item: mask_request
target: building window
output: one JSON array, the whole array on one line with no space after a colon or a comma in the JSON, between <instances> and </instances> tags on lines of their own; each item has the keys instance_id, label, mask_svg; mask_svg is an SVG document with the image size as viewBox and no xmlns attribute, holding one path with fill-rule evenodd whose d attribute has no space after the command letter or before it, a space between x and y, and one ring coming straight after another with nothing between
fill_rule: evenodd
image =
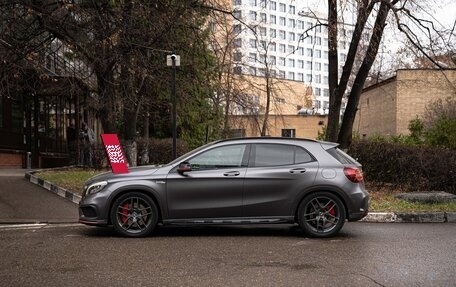
<instances>
[{"instance_id":1,"label":"building window","mask_svg":"<svg viewBox=\"0 0 456 287\"><path fill-rule=\"evenodd\" d=\"M242 5L242 0L233 0L233 5Z\"/></svg>"},{"instance_id":2,"label":"building window","mask_svg":"<svg viewBox=\"0 0 456 287\"><path fill-rule=\"evenodd\" d=\"M269 59L270 65L276 65L276 57L274 56L270 56Z\"/></svg>"},{"instance_id":3,"label":"building window","mask_svg":"<svg viewBox=\"0 0 456 287\"><path fill-rule=\"evenodd\" d=\"M283 57L279 57L279 66L285 66L285 58Z\"/></svg>"},{"instance_id":4,"label":"building window","mask_svg":"<svg viewBox=\"0 0 456 287\"><path fill-rule=\"evenodd\" d=\"M286 38L286 32L282 30L279 30L279 38L283 40L287 39Z\"/></svg>"},{"instance_id":5,"label":"building window","mask_svg":"<svg viewBox=\"0 0 456 287\"><path fill-rule=\"evenodd\" d=\"M274 15L270 15L270 24L276 24L276 16Z\"/></svg>"},{"instance_id":6,"label":"building window","mask_svg":"<svg viewBox=\"0 0 456 287\"><path fill-rule=\"evenodd\" d=\"M251 39L250 38L249 43L250 48L256 48L257 47L257 43L255 39Z\"/></svg>"},{"instance_id":7,"label":"building window","mask_svg":"<svg viewBox=\"0 0 456 287\"><path fill-rule=\"evenodd\" d=\"M257 16L257 13L254 11L250 11L249 14L249 19L255 21Z\"/></svg>"},{"instance_id":8,"label":"building window","mask_svg":"<svg viewBox=\"0 0 456 287\"><path fill-rule=\"evenodd\" d=\"M328 51L324 51L323 54L323 59L328 59Z\"/></svg>"},{"instance_id":9,"label":"building window","mask_svg":"<svg viewBox=\"0 0 456 287\"><path fill-rule=\"evenodd\" d=\"M313 56L313 50L311 48L307 48L306 51L306 56L311 57Z\"/></svg>"},{"instance_id":10,"label":"building window","mask_svg":"<svg viewBox=\"0 0 456 287\"><path fill-rule=\"evenodd\" d=\"M259 31L260 29L260 36L266 36L266 28L262 27L260 27Z\"/></svg>"},{"instance_id":11,"label":"building window","mask_svg":"<svg viewBox=\"0 0 456 287\"><path fill-rule=\"evenodd\" d=\"M276 9L276 2L275 1L271 1L269 5L270 5L269 8L270 10L275 11Z\"/></svg>"},{"instance_id":12,"label":"building window","mask_svg":"<svg viewBox=\"0 0 456 287\"><path fill-rule=\"evenodd\" d=\"M285 47L286 47L285 44L279 44L279 52L284 53L286 52Z\"/></svg>"},{"instance_id":13,"label":"building window","mask_svg":"<svg viewBox=\"0 0 456 287\"><path fill-rule=\"evenodd\" d=\"M305 43L308 44L313 44L313 36L307 36L305 39Z\"/></svg>"},{"instance_id":14,"label":"building window","mask_svg":"<svg viewBox=\"0 0 456 287\"><path fill-rule=\"evenodd\" d=\"M298 20L298 28L303 30L304 28L304 21L300 20Z\"/></svg>"},{"instance_id":15,"label":"building window","mask_svg":"<svg viewBox=\"0 0 456 287\"><path fill-rule=\"evenodd\" d=\"M293 72L288 72L288 79L291 80L295 80L295 73Z\"/></svg>"},{"instance_id":16,"label":"building window","mask_svg":"<svg viewBox=\"0 0 456 287\"><path fill-rule=\"evenodd\" d=\"M274 29L270 29L270 38L276 38L276 30Z\"/></svg>"},{"instance_id":17,"label":"building window","mask_svg":"<svg viewBox=\"0 0 456 287\"><path fill-rule=\"evenodd\" d=\"M323 64L323 70L324 72L328 72L329 66L328 64Z\"/></svg>"},{"instance_id":18,"label":"building window","mask_svg":"<svg viewBox=\"0 0 456 287\"><path fill-rule=\"evenodd\" d=\"M293 67L294 69L295 65L295 60L293 59L288 59L288 67Z\"/></svg>"},{"instance_id":19,"label":"building window","mask_svg":"<svg viewBox=\"0 0 456 287\"><path fill-rule=\"evenodd\" d=\"M265 76L265 69L263 68L259 68L258 71L257 75L263 77Z\"/></svg>"},{"instance_id":20,"label":"building window","mask_svg":"<svg viewBox=\"0 0 456 287\"><path fill-rule=\"evenodd\" d=\"M321 37L315 37L315 44L317 45L321 45Z\"/></svg>"},{"instance_id":21,"label":"building window","mask_svg":"<svg viewBox=\"0 0 456 287\"><path fill-rule=\"evenodd\" d=\"M269 48L271 51L275 52L276 50L276 43L270 43Z\"/></svg>"},{"instance_id":22,"label":"building window","mask_svg":"<svg viewBox=\"0 0 456 287\"><path fill-rule=\"evenodd\" d=\"M238 9L235 9L233 12L233 14L234 18L239 19L243 18L242 17L242 11Z\"/></svg>"},{"instance_id":23,"label":"building window","mask_svg":"<svg viewBox=\"0 0 456 287\"><path fill-rule=\"evenodd\" d=\"M282 137L295 138L296 136L296 130L294 129L282 129Z\"/></svg>"},{"instance_id":24,"label":"building window","mask_svg":"<svg viewBox=\"0 0 456 287\"><path fill-rule=\"evenodd\" d=\"M304 61L302 60L298 60L298 68L303 69L304 69Z\"/></svg>"},{"instance_id":25,"label":"building window","mask_svg":"<svg viewBox=\"0 0 456 287\"><path fill-rule=\"evenodd\" d=\"M315 64L315 69L316 71L320 71L321 69L321 63L317 62Z\"/></svg>"},{"instance_id":26,"label":"building window","mask_svg":"<svg viewBox=\"0 0 456 287\"><path fill-rule=\"evenodd\" d=\"M295 6L291 5L289 5L289 13L291 14L295 14Z\"/></svg>"},{"instance_id":27,"label":"building window","mask_svg":"<svg viewBox=\"0 0 456 287\"><path fill-rule=\"evenodd\" d=\"M312 81L312 75L310 74L306 74L306 82L311 83Z\"/></svg>"},{"instance_id":28,"label":"building window","mask_svg":"<svg viewBox=\"0 0 456 287\"><path fill-rule=\"evenodd\" d=\"M256 6L257 1L255 0L250 0L250 2L249 2L251 6Z\"/></svg>"},{"instance_id":29,"label":"building window","mask_svg":"<svg viewBox=\"0 0 456 287\"><path fill-rule=\"evenodd\" d=\"M289 19L288 22L288 26L292 28L296 27L295 26L295 20L293 19Z\"/></svg>"},{"instance_id":30,"label":"building window","mask_svg":"<svg viewBox=\"0 0 456 287\"><path fill-rule=\"evenodd\" d=\"M295 33L291 32L289 34L289 40L291 41L295 41Z\"/></svg>"},{"instance_id":31,"label":"building window","mask_svg":"<svg viewBox=\"0 0 456 287\"><path fill-rule=\"evenodd\" d=\"M256 53L249 53L249 62L253 62L252 63L256 62L257 58L256 57Z\"/></svg>"},{"instance_id":32,"label":"building window","mask_svg":"<svg viewBox=\"0 0 456 287\"><path fill-rule=\"evenodd\" d=\"M276 103L279 103L284 104L286 102L284 98L276 97L275 100Z\"/></svg>"},{"instance_id":33,"label":"building window","mask_svg":"<svg viewBox=\"0 0 456 287\"><path fill-rule=\"evenodd\" d=\"M286 12L286 4L280 3L279 4L279 11L282 12Z\"/></svg>"},{"instance_id":34,"label":"building window","mask_svg":"<svg viewBox=\"0 0 456 287\"><path fill-rule=\"evenodd\" d=\"M328 84L329 80L328 82L328 76L324 76L323 79L323 84Z\"/></svg>"},{"instance_id":35,"label":"building window","mask_svg":"<svg viewBox=\"0 0 456 287\"><path fill-rule=\"evenodd\" d=\"M304 55L304 48L303 47L299 47L298 50L298 54L300 55Z\"/></svg>"},{"instance_id":36,"label":"building window","mask_svg":"<svg viewBox=\"0 0 456 287\"><path fill-rule=\"evenodd\" d=\"M242 53L240 52L236 52L234 53L233 54L233 60L236 61L242 61Z\"/></svg>"},{"instance_id":37,"label":"building window","mask_svg":"<svg viewBox=\"0 0 456 287\"><path fill-rule=\"evenodd\" d=\"M259 47L263 48L265 50L267 46L266 45L266 41L262 40L259 42Z\"/></svg>"},{"instance_id":38,"label":"building window","mask_svg":"<svg viewBox=\"0 0 456 287\"><path fill-rule=\"evenodd\" d=\"M262 23L266 23L266 14L264 13L260 13L260 20Z\"/></svg>"},{"instance_id":39,"label":"building window","mask_svg":"<svg viewBox=\"0 0 456 287\"><path fill-rule=\"evenodd\" d=\"M279 20L279 24L282 26L286 26L286 18L284 17L280 17Z\"/></svg>"},{"instance_id":40,"label":"building window","mask_svg":"<svg viewBox=\"0 0 456 287\"><path fill-rule=\"evenodd\" d=\"M242 39L238 38L236 38L235 40L234 38L233 44L235 48L240 48L242 45Z\"/></svg>"},{"instance_id":41,"label":"building window","mask_svg":"<svg viewBox=\"0 0 456 287\"><path fill-rule=\"evenodd\" d=\"M249 74L253 76L256 76L256 68L251 66L249 68Z\"/></svg>"},{"instance_id":42,"label":"building window","mask_svg":"<svg viewBox=\"0 0 456 287\"><path fill-rule=\"evenodd\" d=\"M285 77L285 71L279 70L279 76L278 77L282 79L286 78Z\"/></svg>"},{"instance_id":43,"label":"building window","mask_svg":"<svg viewBox=\"0 0 456 287\"><path fill-rule=\"evenodd\" d=\"M329 89L323 89L323 96L325 97L329 97Z\"/></svg>"},{"instance_id":44,"label":"building window","mask_svg":"<svg viewBox=\"0 0 456 287\"><path fill-rule=\"evenodd\" d=\"M291 45L288 45L288 53L294 53L295 51L295 46Z\"/></svg>"},{"instance_id":45,"label":"building window","mask_svg":"<svg viewBox=\"0 0 456 287\"><path fill-rule=\"evenodd\" d=\"M315 96L320 96L321 94L321 88L314 88L314 92Z\"/></svg>"},{"instance_id":46,"label":"building window","mask_svg":"<svg viewBox=\"0 0 456 287\"><path fill-rule=\"evenodd\" d=\"M238 25L234 25L233 29L233 33L236 35L241 33L242 29L240 24L236 24Z\"/></svg>"},{"instance_id":47,"label":"building window","mask_svg":"<svg viewBox=\"0 0 456 287\"><path fill-rule=\"evenodd\" d=\"M234 74L242 74L242 67L240 66L235 66L233 70Z\"/></svg>"},{"instance_id":48,"label":"building window","mask_svg":"<svg viewBox=\"0 0 456 287\"><path fill-rule=\"evenodd\" d=\"M316 76L315 74L315 83L320 84L321 82L321 75L317 74Z\"/></svg>"},{"instance_id":49,"label":"building window","mask_svg":"<svg viewBox=\"0 0 456 287\"><path fill-rule=\"evenodd\" d=\"M306 67L304 67L308 70L312 70L312 62L310 61L306 61Z\"/></svg>"},{"instance_id":50,"label":"building window","mask_svg":"<svg viewBox=\"0 0 456 287\"><path fill-rule=\"evenodd\" d=\"M296 79L303 82L304 80L304 74L302 73L298 73L297 76L299 77Z\"/></svg>"}]
</instances>

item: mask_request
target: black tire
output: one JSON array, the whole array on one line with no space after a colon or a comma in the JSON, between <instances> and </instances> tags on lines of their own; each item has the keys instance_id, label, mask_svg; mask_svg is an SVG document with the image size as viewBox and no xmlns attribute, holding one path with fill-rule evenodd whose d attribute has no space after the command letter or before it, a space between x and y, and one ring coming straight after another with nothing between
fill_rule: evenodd
<instances>
[{"instance_id":1,"label":"black tire","mask_svg":"<svg viewBox=\"0 0 456 287\"><path fill-rule=\"evenodd\" d=\"M344 225L346 217L345 207L341 200L335 195L329 192L315 192L304 198L299 207L297 216L299 224L304 233L310 237L321 238L331 237L337 234Z\"/></svg>"},{"instance_id":2,"label":"black tire","mask_svg":"<svg viewBox=\"0 0 456 287\"><path fill-rule=\"evenodd\" d=\"M119 197L112 205L110 217L115 231L123 236L130 237L141 237L149 235L153 230L157 224L158 220L158 210L153 200L145 194L138 192L129 192Z\"/></svg>"}]
</instances>

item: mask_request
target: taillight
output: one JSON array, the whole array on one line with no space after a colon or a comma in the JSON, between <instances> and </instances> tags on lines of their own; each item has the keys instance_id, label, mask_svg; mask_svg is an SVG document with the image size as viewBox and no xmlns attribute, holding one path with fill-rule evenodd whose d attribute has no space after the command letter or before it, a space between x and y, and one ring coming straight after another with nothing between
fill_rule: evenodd
<instances>
[{"instance_id":1,"label":"taillight","mask_svg":"<svg viewBox=\"0 0 456 287\"><path fill-rule=\"evenodd\" d=\"M353 167L345 167L344 169L344 173L347 178L351 181L355 183L358 183L363 181L363 174L361 169Z\"/></svg>"}]
</instances>

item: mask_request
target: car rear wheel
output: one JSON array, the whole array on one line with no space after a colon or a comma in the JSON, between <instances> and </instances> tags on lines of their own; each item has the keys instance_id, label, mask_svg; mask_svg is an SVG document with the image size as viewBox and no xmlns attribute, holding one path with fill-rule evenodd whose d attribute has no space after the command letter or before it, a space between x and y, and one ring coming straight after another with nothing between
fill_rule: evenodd
<instances>
[{"instance_id":1,"label":"car rear wheel","mask_svg":"<svg viewBox=\"0 0 456 287\"><path fill-rule=\"evenodd\" d=\"M335 195L329 192L316 192L304 198L298 210L298 221L300 226L304 233L312 237L322 238L334 236L338 233L344 224L346 218L346 214L344 206L341 200Z\"/></svg>"},{"instance_id":2,"label":"car rear wheel","mask_svg":"<svg viewBox=\"0 0 456 287\"><path fill-rule=\"evenodd\" d=\"M142 193L136 192L130 192L119 197L114 203L111 210L111 221L116 232L124 236L131 237L141 237L150 234L157 224L158 218L158 210L153 200L148 196Z\"/></svg>"}]
</instances>

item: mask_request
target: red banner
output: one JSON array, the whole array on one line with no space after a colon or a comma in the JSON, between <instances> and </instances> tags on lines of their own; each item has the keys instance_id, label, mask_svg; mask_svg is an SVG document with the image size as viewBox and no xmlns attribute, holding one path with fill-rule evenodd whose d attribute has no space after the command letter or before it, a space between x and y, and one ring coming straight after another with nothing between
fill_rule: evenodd
<instances>
[{"instance_id":1,"label":"red banner","mask_svg":"<svg viewBox=\"0 0 456 287\"><path fill-rule=\"evenodd\" d=\"M109 159L111 168L113 173L129 173L126 159L123 151L117 136L117 134L101 134L102 141L103 141L108 158Z\"/></svg>"}]
</instances>

